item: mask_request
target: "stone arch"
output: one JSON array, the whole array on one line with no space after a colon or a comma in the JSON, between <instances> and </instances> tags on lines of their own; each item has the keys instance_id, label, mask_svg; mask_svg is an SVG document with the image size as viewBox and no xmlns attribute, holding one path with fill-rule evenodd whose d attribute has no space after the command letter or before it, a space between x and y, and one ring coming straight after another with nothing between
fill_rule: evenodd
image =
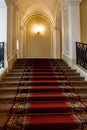
<instances>
[{"instance_id":1,"label":"stone arch","mask_svg":"<svg viewBox=\"0 0 87 130\"><path fill-rule=\"evenodd\" d=\"M36 21L36 23L39 22L39 24L41 23L42 24L42 26L45 26L45 33L44 32L42 37L42 43L43 43L43 40L45 40L46 39L46 34L47 34L47 37L49 35L49 40L48 40L48 44L47 44L49 47L48 47L48 52L49 52L49 54L47 54L48 55L48 57L52 57L52 39L51 39L51 34L52 32L51 32L51 26L52 26L52 24L49 19L43 15L39 13L37 14L37 13L34 13L34 14L27 18L27 20L25 21L25 23L24 23L24 39L23 39L24 41L23 42L24 43L24 47L23 48L26 48L26 49L25 49L26 51L23 50L24 53L26 53L27 51L26 49L27 49L27 47L25 47L26 46L26 43L27 41L26 41L26 33L27 31L26 30L27 30L27 27L26 26L27 26L28 22L31 21L33 18L37 17L38 18L39 17L41 21ZM48 26L49 34L47 33L48 32L46 29ZM36 38L34 34L31 35L31 37L33 36L35 38ZM40 36L38 37L40 41L41 40L40 38ZM43 52L44 56L46 55ZM40 44L37 44L37 45L40 45ZM45 44L42 44L42 46ZM46 51L46 48L45 48L45 51ZM26 57L26 56L23 56ZM43 21L45 21L43 22ZM43 38L45 38L43 39ZM28 43L27 44L28 45ZM32 28L32 27L31 27ZM46 34L45 34L46 33ZM31 39L31 38L30 38ZM37 39L36 39L37 40ZM38 42L39 42L39 41ZM49 41L50 41L50 42ZM46 44L46 43L45 43ZM35 45L36 45L36 44ZM38 47L39 48L39 47ZM43 47L44 48L44 47ZM31 50L30 50L31 51ZM39 51L39 50L38 50ZM25 54L24 54L25 55ZM46 58L46 57L45 58Z\"/></svg>"}]
</instances>

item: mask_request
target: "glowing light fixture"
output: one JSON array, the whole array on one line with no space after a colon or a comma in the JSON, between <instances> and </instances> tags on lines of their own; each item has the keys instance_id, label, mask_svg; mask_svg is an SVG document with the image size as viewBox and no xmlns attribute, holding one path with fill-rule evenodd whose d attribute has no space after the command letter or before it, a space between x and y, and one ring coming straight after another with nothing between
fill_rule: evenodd
<instances>
[{"instance_id":1,"label":"glowing light fixture","mask_svg":"<svg viewBox=\"0 0 87 130\"><path fill-rule=\"evenodd\" d=\"M42 27L44 26L39 25L35 25L34 28L34 32L37 34L43 33L44 28Z\"/></svg>"}]
</instances>

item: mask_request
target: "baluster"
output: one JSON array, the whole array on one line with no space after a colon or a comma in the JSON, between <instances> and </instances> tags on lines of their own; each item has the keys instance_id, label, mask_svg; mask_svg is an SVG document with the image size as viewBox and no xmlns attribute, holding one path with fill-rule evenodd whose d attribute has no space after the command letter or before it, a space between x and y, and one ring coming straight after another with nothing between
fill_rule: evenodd
<instances>
[{"instance_id":1,"label":"baluster","mask_svg":"<svg viewBox=\"0 0 87 130\"><path fill-rule=\"evenodd\" d=\"M4 67L4 42L0 42L0 68Z\"/></svg>"},{"instance_id":2,"label":"baluster","mask_svg":"<svg viewBox=\"0 0 87 130\"><path fill-rule=\"evenodd\" d=\"M87 44L84 43L76 42L76 63L80 65L86 69L87 69Z\"/></svg>"}]
</instances>

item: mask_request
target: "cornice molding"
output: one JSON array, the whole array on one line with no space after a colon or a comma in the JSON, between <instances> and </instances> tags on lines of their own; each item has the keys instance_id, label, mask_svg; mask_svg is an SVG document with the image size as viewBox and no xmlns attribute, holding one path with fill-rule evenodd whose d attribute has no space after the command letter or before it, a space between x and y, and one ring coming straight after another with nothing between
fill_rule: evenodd
<instances>
[{"instance_id":1,"label":"cornice molding","mask_svg":"<svg viewBox=\"0 0 87 130\"><path fill-rule=\"evenodd\" d=\"M79 4L83 1L81 0L65 0L63 3L63 7L68 6L70 4L75 4L73 5Z\"/></svg>"}]
</instances>

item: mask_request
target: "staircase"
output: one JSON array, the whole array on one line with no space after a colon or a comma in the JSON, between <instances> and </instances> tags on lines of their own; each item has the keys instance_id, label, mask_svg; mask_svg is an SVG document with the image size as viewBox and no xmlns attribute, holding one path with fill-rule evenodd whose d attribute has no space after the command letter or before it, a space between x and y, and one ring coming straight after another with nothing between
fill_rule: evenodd
<instances>
[{"instance_id":1,"label":"staircase","mask_svg":"<svg viewBox=\"0 0 87 130\"><path fill-rule=\"evenodd\" d=\"M84 77L81 77L79 73L76 72L76 70L72 69L61 59L18 59L14 64L13 68L3 79L0 83L0 120L1 118L0 126L0 130L45 130L43 129L50 130L87 130L87 113L87 81L84 80Z\"/></svg>"}]
</instances>

